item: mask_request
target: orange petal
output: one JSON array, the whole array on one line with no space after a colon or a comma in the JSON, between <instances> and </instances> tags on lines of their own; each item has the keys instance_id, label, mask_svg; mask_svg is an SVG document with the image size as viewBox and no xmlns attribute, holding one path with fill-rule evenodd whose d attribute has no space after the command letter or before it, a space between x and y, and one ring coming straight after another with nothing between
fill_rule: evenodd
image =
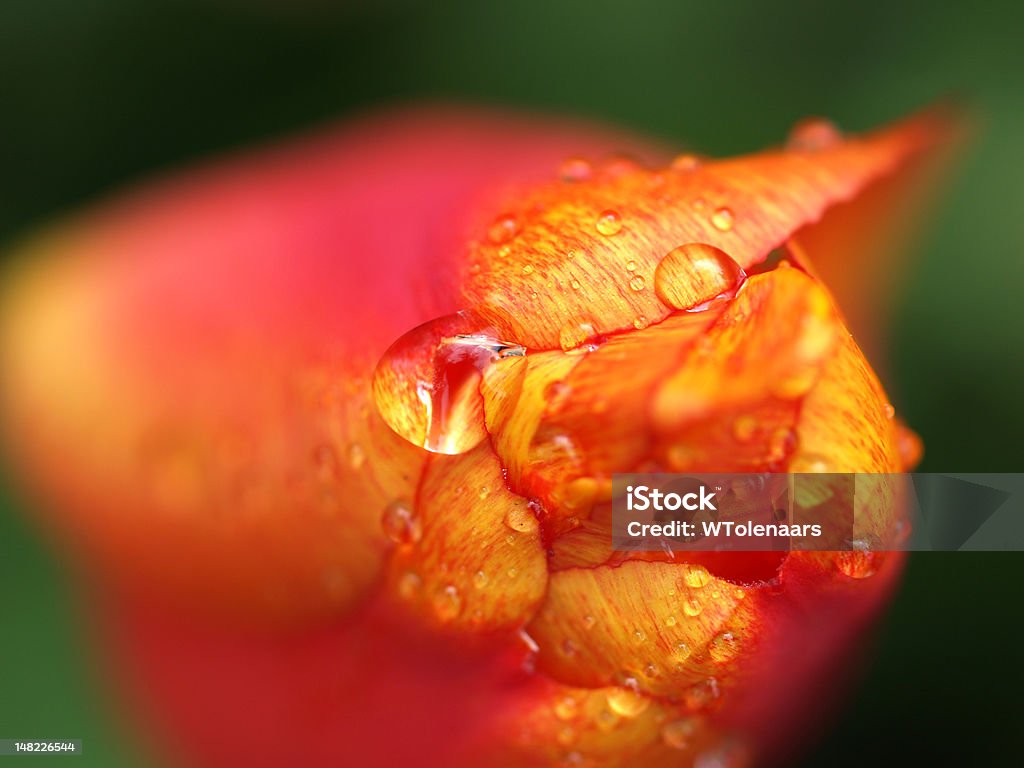
<instances>
[{"instance_id":1,"label":"orange petal","mask_svg":"<svg viewBox=\"0 0 1024 768\"><path fill-rule=\"evenodd\" d=\"M669 310L655 291L655 273L662 259L680 245L703 242L724 251L744 269L758 263L797 229L818 219L831 205L853 198L868 184L900 168L907 160L932 147L945 132L942 118L927 113L861 138L849 138L808 150L805 145L740 158L655 171L635 168L599 174L585 180L547 184L513 200L499 218L479 224L477 241L466 255L462 282L464 299L518 343L535 348L572 348L584 342L588 334L606 334L664 318Z\"/></svg>"},{"instance_id":2,"label":"orange petal","mask_svg":"<svg viewBox=\"0 0 1024 768\"><path fill-rule=\"evenodd\" d=\"M399 595L430 623L458 630L478 631L519 628L530 618L543 597L547 581L547 566L538 521L525 499L506 489L500 464L487 444L454 457L434 456L428 464L414 505L394 536L398 545L392 558L392 582Z\"/></svg>"}]
</instances>

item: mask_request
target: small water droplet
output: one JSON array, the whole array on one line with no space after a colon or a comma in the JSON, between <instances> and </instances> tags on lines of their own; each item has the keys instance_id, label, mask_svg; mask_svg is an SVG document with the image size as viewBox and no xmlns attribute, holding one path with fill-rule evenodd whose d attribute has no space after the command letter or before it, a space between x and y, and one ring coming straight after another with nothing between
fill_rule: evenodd
<instances>
[{"instance_id":1,"label":"small water droplet","mask_svg":"<svg viewBox=\"0 0 1024 768\"><path fill-rule=\"evenodd\" d=\"M382 518L382 528L386 536L396 544L405 545L414 543L419 541L422 535L422 525L411 506L403 500L397 499L389 503L385 509Z\"/></svg>"},{"instance_id":2,"label":"small water droplet","mask_svg":"<svg viewBox=\"0 0 1024 768\"><path fill-rule=\"evenodd\" d=\"M711 580L710 574L704 566L700 565L687 565L685 568L684 581L687 586L692 588L699 589L705 587Z\"/></svg>"},{"instance_id":3,"label":"small water droplet","mask_svg":"<svg viewBox=\"0 0 1024 768\"><path fill-rule=\"evenodd\" d=\"M584 627L588 630L593 629L596 624L596 620L594 616L588 614L583 617L583 623Z\"/></svg>"},{"instance_id":4,"label":"small water droplet","mask_svg":"<svg viewBox=\"0 0 1024 768\"><path fill-rule=\"evenodd\" d=\"M687 599L682 602L683 612L689 617L696 617L701 613L702 607L699 601L695 599Z\"/></svg>"},{"instance_id":5,"label":"small water droplet","mask_svg":"<svg viewBox=\"0 0 1024 768\"><path fill-rule=\"evenodd\" d=\"M433 606L435 614L440 621L447 622L453 620L460 614L462 607L462 601L457 589L454 585L447 585L436 593L433 598Z\"/></svg>"},{"instance_id":6,"label":"small water droplet","mask_svg":"<svg viewBox=\"0 0 1024 768\"><path fill-rule=\"evenodd\" d=\"M557 731L556 740L559 745L563 747L571 746L577 740L577 734L574 728L570 726L564 726Z\"/></svg>"},{"instance_id":7,"label":"small water droplet","mask_svg":"<svg viewBox=\"0 0 1024 768\"><path fill-rule=\"evenodd\" d=\"M638 330L642 330L650 326L650 322L646 316L640 315L635 318L633 322L634 328Z\"/></svg>"},{"instance_id":8,"label":"small water droplet","mask_svg":"<svg viewBox=\"0 0 1024 768\"><path fill-rule=\"evenodd\" d=\"M522 274L527 276L532 274L534 271L534 266L527 264L522 267Z\"/></svg>"},{"instance_id":9,"label":"small water droplet","mask_svg":"<svg viewBox=\"0 0 1024 768\"><path fill-rule=\"evenodd\" d=\"M638 265L635 260L630 259L626 264L626 270L632 272L636 270Z\"/></svg>"},{"instance_id":10,"label":"small water droplet","mask_svg":"<svg viewBox=\"0 0 1024 768\"><path fill-rule=\"evenodd\" d=\"M895 407L890 403L886 403L884 406L884 413L887 419L893 419L895 416Z\"/></svg>"},{"instance_id":11,"label":"small water droplet","mask_svg":"<svg viewBox=\"0 0 1024 768\"><path fill-rule=\"evenodd\" d=\"M595 328L591 323L583 322L581 323L570 323L562 327L559 334L559 342L563 351L569 351L580 347L597 335Z\"/></svg>"},{"instance_id":12,"label":"small water droplet","mask_svg":"<svg viewBox=\"0 0 1024 768\"><path fill-rule=\"evenodd\" d=\"M691 718L682 718L666 722L661 729L661 737L663 742L671 748L681 750L687 749L691 745L693 737L697 729L695 720Z\"/></svg>"},{"instance_id":13,"label":"small water droplet","mask_svg":"<svg viewBox=\"0 0 1024 768\"><path fill-rule=\"evenodd\" d=\"M832 122L822 118L810 118L798 122L791 130L786 143L787 149L799 151L818 151L834 147L842 142L842 134Z\"/></svg>"},{"instance_id":14,"label":"small water droplet","mask_svg":"<svg viewBox=\"0 0 1024 768\"><path fill-rule=\"evenodd\" d=\"M644 289L646 283L644 278L640 275L634 275L629 282L629 286L633 291L638 292Z\"/></svg>"},{"instance_id":15,"label":"small water droplet","mask_svg":"<svg viewBox=\"0 0 1024 768\"><path fill-rule=\"evenodd\" d=\"M481 486L478 492L478 497L482 500L487 498L490 493L490 488L487 486Z\"/></svg>"},{"instance_id":16,"label":"small water droplet","mask_svg":"<svg viewBox=\"0 0 1024 768\"><path fill-rule=\"evenodd\" d=\"M504 524L509 528L520 533L532 533L538 530L539 524L537 519L526 505L515 504L508 512L504 519Z\"/></svg>"},{"instance_id":17,"label":"small water droplet","mask_svg":"<svg viewBox=\"0 0 1024 768\"><path fill-rule=\"evenodd\" d=\"M577 654L578 650L575 644L569 639L565 639L562 644L561 649L562 655L569 658L573 657Z\"/></svg>"},{"instance_id":18,"label":"small water droplet","mask_svg":"<svg viewBox=\"0 0 1024 768\"><path fill-rule=\"evenodd\" d=\"M620 214L616 211L608 209L602 212L599 216L596 223L596 228L601 235L608 236L613 236L620 232L623 226Z\"/></svg>"},{"instance_id":19,"label":"small water droplet","mask_svg":"<svg viewBox=\"0 0 1024 768\"><path fill-rule=\"evenodd\" d=\"M672 170L681 173L689 173L697 169L701 164L700 158L693 154L688 153L684 153L675 157L671 162L670 166Z\"/></svg>"},{"instance_id":20,"label":"small water droplet","mask_svg":"<svg viewBox=\"0 0 1024 768\"><path fill-rule=\"evenodd\" d=\"M734 222L734 215L731 209L727 207L720 207L711 215L711 222L714 227L720 231L727 232L733 228Z\"/></svg>"},{"instance_id":21,"label":"small water droplet","mask_svg":"<svg viewBox=\"0 0 1024 768\"><path fill-rule=\"evenodd\" d=\"M617 715L627 718L633 718L645 711L650 704L650 700L636 689L636 681L631 678L627 679L632 681L632 686L611 688L606 691L606 696L609 708Z\"/></svg>"},{"instance_id":22,"label":"small water droplet","mask_svg":"<svg viewBox=\"0 0 1024 768\"><path fill-rule=\"evenodd\" d=\"M516 579L518 575L518 569L515 567L511 567L507 570L506 574L509 579L512 580Z\"/></svg>"},{"instance_id":23,"label":"small water droplet","mask_svg":"<svg viewBox=\"0 0 1024 768\"><path fill-rule=\"evenodd\" d=\"M487 586L489 580L487 574L482 570L478 570L473 577L473 584L477 589L481 589Z\"/></svg>"},{"instance_id":24,"label":"small water droplet","mask_svg":"<svg viewBox=\"0 0 1024 768\"><path fill-rule=\"evenodd\" d=\"M682 662L687 660L690 656L692 652L687 643L681 641L676 644L673 654L674 657L677 662Z\"/></svg>"},{"instance_id":25,"label":"small water droplet","mask_svg":"<svg viewBox=\"0 0 1024 768\"><path fill-rule=\"evenodd\" d=\"M689 310L703 308L713 299L734 297L746 278L746 274L739 264L721 249L705 243L689 243L673 249L660 261L655 271L654 284L656 294L663 303L676 309Z\"/></svg>"},{"instance_id":26,"label":"small water droplet","mask_svg":"<svg viewBox=\"0 0 1024 768\"><path fill-rule=\"evenodd\" d=\"M797 436L794 430L788 427L780 427L772 433L769 443L768 450L768 461L771 463L781 463L792 453L796 446L797 442Z\"/></svg>"},{"instance_id":27,"label":"small water droplet","mask_svg":"<svg viewBox=\"0 0 1024 768\"><path fill-rule=\"evenodd\" d=\"M738 640L734 634L730 632L724 632L713 638L709 644L708 649L708 653L712 660L718 663L726 663L736 657L739 651L739 644Z\"/></svg>"},{"instance_id":28,"label":"small water droplet","mask_svg":"<svg viewBox=\"0 0 1024 768\"><path fill-rule=\"evenodd\" d=\"M712 677L695 684L685 691L683 698L688 707L694 710L703 709L707 707L720 696L720 690L717 679Z\"/></svg>"},{"instance_id":29,"label":"small water droplet","mask_svg":"<svg viewBox=\"0 0 1024 768\"><path fill-rule=\"evenodd\" d=\"M665 620L665 625L668 627L674 627L677 623L677 618L673 615L668 615Z\"/></svg>"},{"instance_id":30,"label":"small water droplet","mask_svg":"<svg viewBox=\"0 0 1024 768\"><path fill-rule=\"evenodd\" d=\"M517 218L511 214L503 214L495 219L488 229L487 235L489 240L494 244L499 245L505 243L515 236L519 230L519 223Z\"/></svg>"},{"instance_id":31,"label":"small water droplet","mask_svg":"<svg viewBox=\"0 0 1024 768\"><path fill-rule=\"evenodd\" d=\"M576 157L565 159L559 168L559 175L562 180L566 182L578 182L587 180L593 175L593 168L590 162L582 158Z\"/></svg>"},{"instance_id":32,"label":"small water droplet","mask_svg":"<svg viewBox=\"0 0 1024 768\"><path fill-rule=\"evenodd\" d=\"M635 644L643 644L646 640L646 635L640 628L634 629L633 638Z\"/></svg>"}]
</instances>

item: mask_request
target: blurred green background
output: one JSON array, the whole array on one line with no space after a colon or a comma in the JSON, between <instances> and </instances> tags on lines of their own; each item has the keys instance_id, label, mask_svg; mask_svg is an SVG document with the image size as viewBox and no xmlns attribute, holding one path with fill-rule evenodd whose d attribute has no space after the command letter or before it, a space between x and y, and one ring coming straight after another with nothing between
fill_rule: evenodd
<instances>
[{"instance_id":1,"label":"blurred green background","mask_svg":"<svg viewBox=\"0 0 1024 768\"><path fill-rule=\"evenodd\" d=\"M889 387L898 410L927 440L926 471L1020 471L1024 430L1022 312L1024 217L1024 15L1018 3L858 2L825 7L819 2L520 1L515 3L291 0L3 0L0 17L0 243L130 181L229 149L339 117L371 104L406 98L444 98L573 113L614 122L719 155L747 151L781 140L796 118L825 114L847 129L865 129L951 93L965 100L981 118L981 131L911 255L916 259L892 335ZM1024 628L1024 606L1016 578L1024 555L933 554L912 557L903 588L879 634L874 663L839 724L807 759L810 766L855 766L881 763L990 764L1016 753L1018 725L1024 720L1024 670L1009 652ZM115 725L80 643L65 574L25 521L8 489L0 516L0 736L85 738L88 752L76 766L136 766L140 755Z\"/></svg>"}]
</instances>

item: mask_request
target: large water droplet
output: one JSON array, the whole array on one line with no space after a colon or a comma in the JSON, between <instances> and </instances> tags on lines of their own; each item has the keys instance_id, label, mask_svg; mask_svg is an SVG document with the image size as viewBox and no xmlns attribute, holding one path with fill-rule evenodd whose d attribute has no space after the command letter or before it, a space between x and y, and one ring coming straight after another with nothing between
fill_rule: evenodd
<instances>
[{"instance_id":1,"label":"large water droplet","mask_svg":"<svg viewBox=\"0 0 1024 768\"><path fill-rule=\"evenodd\" d=\"M377 366L373 383L374 398L380 414L392 429L404 438L433 452L448 454L463 453L476 445L487 435L483 417L483 399L479 389L483 373L488 366L506 358L523 356L526 352L522 346L500 340L492 328L478 329L481 324L465 312L431 321L409 332L390 347Z\"/></svg>"},{"instance_id":2,"label":"large water droplet","mask_svg":"<svg viewBox=\"0 0 1024 768\"><path fill-rule=\"evenodd\" d=\"M725 252L714 246L702 243L689 243L674 249L663 258L656 268L654 277L656 294L663 303L676 309L689 309L699 307L718 297L730 298L736 294L746 277L742 268Z\"/></svg>"},{"instance_id":3,"label":"large water droplet","mask_svg":"<svg viewBox=\"0 0 1024 768\"><path fill-rule=\"evenodd\" d=\"M596 224L596 228L601 235L608 236L613 236L620 232L623 226L620 214L616 211L608 209L602 212L598 217Z\"/></svg>"},{"instance_id":4,"label":"large water droplet","mask_svg":"<svg viewBox=\"0 0 1024 768\"><path fill-rule=\"evenodd\" d=\"M386 536L395 543L404 545L418 542L422 535L422 527L420 521L409 504L405 501L396 499L387 505L382 517L382 528Z\"/></svg>"}]
</instances>

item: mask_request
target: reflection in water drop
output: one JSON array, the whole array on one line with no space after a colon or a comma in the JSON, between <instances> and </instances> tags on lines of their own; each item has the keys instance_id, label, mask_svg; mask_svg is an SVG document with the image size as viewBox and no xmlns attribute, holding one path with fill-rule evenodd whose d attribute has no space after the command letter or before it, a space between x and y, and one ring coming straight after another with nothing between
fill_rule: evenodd
<instances>
[{"instance_id":1,"label":"reflection in water drop","mask_svg":"<svg viewBox=\"0 0 1024 768\"><path fill-rule=\"evenodd\" d=\"M375 402L383 418L394 431L411 442L436 453L453 454L465 452L479 443L486 435L483 419L483 399L479 389L484 371L491 365L507 358L524 356L525 350L522 346L499 340L492 328L473 333L451 332L473 323L467 316L459 314L432 321L409 332L390 347L378 364L373 387Z\"/></svg>"}]
</instances>

